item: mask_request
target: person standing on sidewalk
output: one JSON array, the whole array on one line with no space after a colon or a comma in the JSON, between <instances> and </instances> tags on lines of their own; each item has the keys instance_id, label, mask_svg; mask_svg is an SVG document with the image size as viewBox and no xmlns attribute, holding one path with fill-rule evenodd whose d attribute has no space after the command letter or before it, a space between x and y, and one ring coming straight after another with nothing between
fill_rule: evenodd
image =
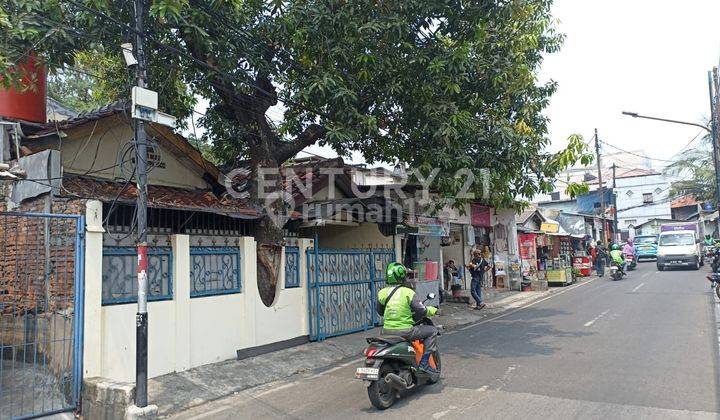
<instances>
[{"instance_id":1,"label":"person standing on sidewalk","mask_svg":"<svg viewBox=\"0 0 720 420\"><path fill-rule=\"evenodd\" d=\"M599 278L604 276L604 270L605 264L607 257L607 252L603 244L598 244L597 250L596 265L596 272Z\"/></svg>"},{"instance_id":2,"label":"person standing on sidewalk","mask_svg":"<svg viewBox=\"0 0 720 420\"><path fill-rule=\"evenodd\" d=\"M471 276L471 294L476 303L475 309L479 310L485 307L485 305L482 301L482 285L485 274L491 267L488 261L482 256L482 252L478 249L472 250L472 258L466 267L469 269Z\"/></svg>"}]
</instances>

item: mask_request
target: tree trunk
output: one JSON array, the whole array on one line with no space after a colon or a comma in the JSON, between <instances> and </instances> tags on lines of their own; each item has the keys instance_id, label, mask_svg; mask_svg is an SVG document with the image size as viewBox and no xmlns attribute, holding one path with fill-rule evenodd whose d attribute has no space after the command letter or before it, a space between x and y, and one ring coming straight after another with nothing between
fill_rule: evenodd
<instances>
[{"instance_id":1,"label":"tree trunk","mask_svg":"<svg viewBox=\"0 0 720 420\"><path fill-rule=\"evenodd\" d=\"M252 201L262 212L255 236L258 245L257 250L257 285L261 299L266 306L271 307L275 299L280 274L282 249L284 245L283 226L286 220L286 211L282 197L282 180L279 170L279 163L272 154L270 145L271 141L264 137L258 145L250 149L250 162L252 170L250 196Z\"/></svg>"}]
</instances>

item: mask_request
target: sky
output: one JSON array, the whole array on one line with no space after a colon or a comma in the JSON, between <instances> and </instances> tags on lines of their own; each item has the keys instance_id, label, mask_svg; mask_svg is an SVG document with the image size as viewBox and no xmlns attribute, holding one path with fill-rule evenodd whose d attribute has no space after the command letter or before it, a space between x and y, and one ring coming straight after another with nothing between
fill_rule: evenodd
<instances>
[{"instance_id":1,"label":"sky","mask_svg":"<svg viewBox=\"0 0 720 420\"><path fill-rule=\"evenodd\" d=\"M550 136L554 150L561 149L568 135L578 133L591 140L594 127L598 129L599 139L626 150L643 150L646 156L656 159L669 159L683 148L701 129L622 116L621 111L632 111L642 114L700 123L704 123L710 115L707 71L718 65L720 54L720 31L717 24L720 13L720 0L689 0L681 2L670 0L555 0L553 16L560 21L558 29L567 36L562 51L546 57L539 80L554 80L560 84L545 113L550 119ZM651 164L657 168L664 166L666 162L655 160ZM605 146L603 152L614 152L613 147ZM698 139L690 147L698 144Z\"/></svg>"},{"instance_id":2,"label":"sky","mask_svg":"<svg viewBox=\"0 0 720 420\"><path fill-rule=\"evenodd\" d=\"M554 80L560 85L545 113L550 120L549 133L552 151L562 149L569 135L576 133L590 141L596 127L601 141L628 150L642 150L642 154L651 158L652 167L661 168L699 133L701 129L622 116L621 111L632 111L642 114L700 123L704 123L709 115L707 71L718 65L720 54L720 0L688 0L681 2L673 0L555 0L552 16L559 21L557 28L567 36L561 51L546 57L539 75L539 81ZM324 157L336 157L329 147L311 146L300 155L317 154ZM347 162L364 163L361 154L355 153ZM281 109L271 109L269 114L272 119L281 118ZM603 153L618 152L610 146L603 146ZM690 147L700 143L696 139Z\"/></svg>"}]
</instances>

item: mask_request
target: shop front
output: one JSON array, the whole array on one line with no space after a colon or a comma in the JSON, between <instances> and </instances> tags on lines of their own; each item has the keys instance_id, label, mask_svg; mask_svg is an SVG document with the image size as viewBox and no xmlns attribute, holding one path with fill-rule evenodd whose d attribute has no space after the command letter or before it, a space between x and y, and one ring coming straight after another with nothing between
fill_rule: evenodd
<instances>
[{"instance_id":1,"label":"shop front","mask_svg":"<svg viewBox=\"0 0 720 420\"><path fill-rule=\"evenodd\" d=\"M442 268L443 254L442 246L443 238L449 237L450 233L449 224L436 218L416 216L406 218L403 226L398 229L398 233L402 235L402 241L403 263L414 270L415 290L421 296L425 296L429 293L435 293L437 296L435 300L428 302L438 306L440 285L443 280L443 272Z\"/></svg>"},{"instance_id":2,"label":"shop front","mask_svg":"<svg viewBox=\"0 0 720 420\"><path fill-rule=\"evenodd\" d=\"M548 245L547 237L542 231L523 231L518 231L518 240L520 252L520 270L522 274L522 290L545 290L547 286L547 279Z\"/></svg>"},{"instance_id":3,"label":"shop front","mask_svg":"<svg viewBox=\"0 0 720 420\"><path fill-rule=\"evenodd\" d=\"M471 207L471 224L473 228L475 246L473 248L481 251L485 259L494 262L494 233L492 225L491 207L474 204ZM492 284L493 288L496 285L495 280L495 274L493 269Z\"/></svg>"},{"instance_id":4,"label":"shop front","mask_svg":"<svg viewBox=\"0 0 720 420\"><path fill-rule=\"evenodd\" d=\"M573 279L573 273L572 246L570 236L566 234L549 234L549 250L550 256L547 269L547 280L549 286L563 286L572 283Z\"/></svg>"},{"instance_id":5,"label":"shop front","mask_svg":"<svg viewBox=\"0 0 720 420\"><path fill-rule=\"evenodd\" d=\"M549 220L542 224L541 229L547 236L548 240L546 264L546 271L547 281L549 286L563 286L572 283L573 279L573 245L571 235L564 230L557 221Z\"/></svg>"}]
</instances>

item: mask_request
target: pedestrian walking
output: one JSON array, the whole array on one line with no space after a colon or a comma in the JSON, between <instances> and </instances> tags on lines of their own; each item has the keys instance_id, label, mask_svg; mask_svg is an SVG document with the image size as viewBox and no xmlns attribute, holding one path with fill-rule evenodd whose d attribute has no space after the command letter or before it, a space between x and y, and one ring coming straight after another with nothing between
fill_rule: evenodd
<instances>
[{"instance_id":1,"label":"pedestrian walking","mask_svg":"<svg viewBox=\"0 0 720 420\"><path fill-rule=\"evenodd\" d=\"M598 277L604 277L604 270L605 264L607 257L607 250L605 249L603 244L599 244L597 248L597 254L595 263L596 271Z\"/></svg>"},{"instance_id":2,"label":"pedestrian walking","mask_svg":"<svg viewBox=\"0 0 720 420\"><path fill-rule=\"evenodd\" d=\"M490 263L483 256L481 250L476 249L472 251L471 261L466 265L471 275L471 294L476 303L475 309L480 310L486 306L482 301L482 286L485 274L491 267Z\"/></svg>"}]
</instances>

